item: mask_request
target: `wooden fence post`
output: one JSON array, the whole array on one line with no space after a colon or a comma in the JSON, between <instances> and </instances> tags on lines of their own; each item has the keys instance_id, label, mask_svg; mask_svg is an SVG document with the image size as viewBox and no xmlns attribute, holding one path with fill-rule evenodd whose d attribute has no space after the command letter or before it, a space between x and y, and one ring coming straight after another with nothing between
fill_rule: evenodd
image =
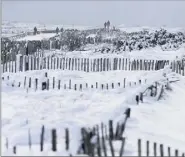
<instances>
[{"instance_id":1,"label":"wooden fence post","mask_svg":"<svg viewBox=\"0 0 185 157\"><path fill-rule=\"evenodd\" d=\"M124 78L124 85L123 83L125 89L126 78Z\"/></svg>"},{"instance_id":2,"label":"wooden fence post","mask_svg":"<svg viewBox=\"0 0 185 157\"><path fill-rule=\"evenodd\" d=\"M37 68L37 59L34 55L34 59L33 57L34 61L33 59L34 63L34 70L38 69ZM29 67L29 62L28 65ZM29 59L28 58L28 60L29 60ZM28 69L29 69L29 68L28 67Z\"/></svg>"},{"instance_id":3,"label":"wooden fence post","mask_svg":"<svg viewBox=\"0 0 185 157\"><path fill-rule=\"evenodd\" d=\"M31 145L32 145L31 141L31 137L30 128L28 131L28 141L30 151L31 149Z\"/></svg>"},{"instance_id":4,"label":"wooden fence post","mask_svg":"<svg viewBox=\"0 0 185 157\"><path fill-rule=\"evenodd\" d=\"M104 58L103 61L103 71L105 71L106 67L106 58Z\"/></svg>"},{"instance_id":5,"label":"wooden fence post","mask_svg":"<svg viewBox=\"0 0 185 157\"><path fill-rule=\"evenodd\" d=\"M112 83L112 89L114 89L114 83Z\"/></svg>"},{"instance_id":6,"label":"wooden fence post","mask_svg":"<svg viewBox=\"0 0 185 157\"><path fill-rule=\"evenodd\" d=\"M57 56L57 69L59 69L59 58Z\"/></svg>"},{"instance_id":7,"label":"wooden fence post","mask_svg":"<svg viewBox=\"0 0 185 157\"><path fill-rule=\"evenodd\" d=\"M98 57L97 62L97 69L98 73L100 70L99 65L100 67L100 59Z\"/></svg>"},{"instance_id":8,"label":"wooden fence post","mask_svg":"<svg viewBox=\"0 0 185 157\"><path fill-rule=\"evenodd\" d=\"M35 82L35 92L38 88L38 79L36 77Z\"/></svg>"},{"instance_id":9,"label":"wooden fence post","mask_svg":"<svg viewBox=\"0 0 185 157\"><path fill-rule=\"evenodd\" d=\"M72 72L74 69L74 58L72 58Z\"/></svg>"},{"instance_id":10,"label":"wooden fence post","mask_svg":"<svg viewBox=\"0 0 185 157\"><path fill-rule=\"evenodd\" d=\"M108 89L108 82L106 85L107 91Z\"/></svg>"},{"instance_id":11,"label":"wooden fence post","mask_svg":"<svg viewBox=\"0 0 185 157\"><path fill-rule=\"evenodd\" d=\"M80 92L82 89L82 84L80 84Z\"/></svg>"},{"instance_id":12,"label":"wooden fence post","mask_svg":"<svg viewBox=\"0 0 185 157\"><path fill-rule=\"evenodd\" d=\"M49 69L50 68L49 65L49 60L50 62L49 58L50 58L48 55L47 60L47 68L45 69Z\"/></svg>"},{"instance_id":13,"label":"wooden fence post","mask_svg":"<svg viewBox=\"0 0 185 157\"><path fill-rule=\"evenodd\" d=\"M122 157L124 153L125 140L125 136L122 140L122 143L120 151L119 157Z\"/></svg>"},{"instance_id":14,"label":"wooden fence post","mask_svg":"<svg viewBox=\"0 0 185 157\"><path fill-rule=\"evenodd\" d=\"M8 138L6 138L6 148L8 151L8 145L9 147L8 143L9 145L8 140Z\"/></svg>"},{"instance_id":15,"label":"wooden fence post","mask_svg":"<svg viewBox=\"0 0 185 157\"><path fill-rule=\"evenodd\" d=\"M45 129L43 124L41 131L40 142L40 151L43 151L44 149L44 135Z\"/></svg>"},{"instance_id":16,"label":"wooden fence post","mask_svg":"<svg viewBox=\"0 0 185 157\"><path fill-rule=\"evenodd\" d=\"M26 86L26 77L25 75L24 82L24 89Z\"/></svg>"},{"instance_id":17,"label":"wooden fence post","mask_svg":"<svg viewBox=\"0 0 185 157\"><path fill-rule=\"evenodd\" d=\"M62 81L58 80L58 88L60 91L60 82Z\"/></svg>"},{"instance_id":18,"label":"wooden fence post","mask_svg":"<svg viewBox=\"0 0 185 157\"><path fill-rule=\"evenodd\" d=\"M52 133L51 131L52 135L52 151L57 151L57 138L56 129L52 129Z\"/></svg>"},{"instance_id":19,"label":"wooden fence post","mask_svg":"<svg viewBox=\"0 0 185 157\"><path fill-rule=\"evenodd\" d=\"M108 130L107 132L107 126L105 124L105 138L108 139L108 132L107 134Z\"/></svg>"},{"instance_id":20,"label":"wooden fence post","mask_svg":"<svg viewBox=\"0 0 185 157\"><path fill-rule=\"evenodd\" d=\"M164 156L163 145L164 144L160 144L160 153L161 157L163 157Z\"/></svg>"},{"instance_id":21,"label":"wooden fence post","mask_svg":"<svg viewBox=\"0 0 185 157\"><path fill-rule=\"evenodd\" d=\"M51 69L53 69L53 57L50 57L51 61Z\"/></svg>"},{"instance_id":22,"label":"wooden fence post","mask_svg":"<svg viewBox=\"0 0 185 157\"><path fill-rule=\"evenodd\" d=\"M111 153L112 157L115 157L114 150L113 146L112 141L113 140L109 139L109 143L111 151Z\"/></svg>"},{"instance_id":23,"label":"wooden fence post","mask_svg":"<svg viewBox=\"0 0 185 157\"><path fill-rule=\"evenodd\" d=\"M120 126L118 121L117 123L115 135L115 139L118 139L119 138L119 134Z\"/></svg>"},{"instance_id":24,"label":"wooden fence post","mask_svg":"<svg viewBox=\"0 0 185 157\"><path fill-rule=\"evenodd\" d=\"M127 108L125 112L127 118L130 118L130 113L131 109L129 108Z\"/></svg>"},{"instance_id":25,"label":"wooden fence post","mask_svg":"<svg viewBox=\"0 0 185 157\"><path fill-rule=\"evenodd\" d=\"M65 140L66 146L66 150L69 150L69 129L67 127L65 130Z\"/></svg>"},{"instance_id":26,"label":"wooden fence post","mask_svg":"<svg viewBox=\"0 0 185 157\"><path fill-rule=\"evenodd\" d=\"M172 148L168 147L168 156L171 157L171 149Z\"/></svg>"},{"instance_id":27,"label":"wooden fence post","mask_svg":"<svg viewBox=\"0 0 185 157\"><path fill-rule=\"evenodd\" d=\"M62 58L60 58L59 70L60 69L62 69Z\"/></svg>"},{"instance_id":28,"label":"wooden fence post","mask_svg":"<svg viewBox=\"0 0 185 157\"><path fill-rule=\"evenodd\" d=\"M71 80L69 80L69 89L71 89Z\"/></svg>"},{"instance_id":29,"label":"wooden fence post","mask_svg":"<svg viewBox=\"0 0 185 157\"><path fill-rule=\"evenodd\" d=\"M56 63L56 57L54 57L54 69L55 71Z\"/></svg>"},{"instance_id":30,"label":"wooden fence post","mask_svg":"<svg viewBox=\"0 0 185 157\"><path fill-rule=\"evenodd\" d=\"M55 87L55 77L53 77L53 90Z\"/></svg>"},{"instance_id":31,"label":"wooden fence post","mask_svg":"<svg viewBox=\"0 0 185 157\"><path fill-rule=\"evenodd\" d=\"M105 85L101 84L102 89L103 91L104 86Z\"/></svg>"},{"instance_id":32,"label":"wooden fence post","mask_svg":"<svg viewBox=\"0 0 185 157\"><path fill-rule=\"evenodd\" d=\"M84 58L84 69L83 69L86 73L87 69L86 71L87 67L87 60L88 59Z\"/></svg>"},{"instance_id":33,"label":"wooden fence post","mask_svg":"<svg viewBox=\"0 0 185 157\"><path fill-rule=\"evenodd\" d=\"M83 58L80 58L80 71L83 71Z\"/></svg>"},{"instance_id":34,"label":"wooden fence post","mask_svg":"<svg viewBox=\"0 0 185 157\"><path fill-rule=\"evenodd\" d=\"M109 66L110 62L109 64L109 58L107 58L107 71L109 71Z\"/></svg>"},{"instance_id":35,"label":"wooden fence post","mask_svg":"<svg viewBox=\"0 0 185 157\"><path fill-rule=\"evenodd\" d=\"M71 58L69 58L69 63L68 70L71 70L71 65L72 61L71 63Z\"/></svg>"},{"instance_id":36,"label":"wooden fence post","mask_svg":"<svg viewBox=\"0 0 185 157\"><path fill-rule=\"evenodd\" d=\"M17 152L16 146L14 146L13 149L13 154L16 154Z\"/></svg>"},{"instance_id":37,"label":"wooden fence post","mask_svg":"<svg viewBox=\"0 0 185 157\"><path fill-rule=\"evenodd\" d=\"M78 58L77 61L77 67L78 67L77 69L79 72L80 68L80 58Z\"/></svg>"},{"instance_id":38,"label":"wooden fence post","mask_svg":"<svg viewBox=\"0 0 185 157\"><path fill-rule=\"evenodd\" d=\"M113 129L113 121L111 120L109 120L109 136L110 140L113 140L114 136Z\"/></svg>"},{"instance_id":39,"label":"wooden fence post","mask_svg":"<svg viewBox=\"0 0 185 157\"><path fill-rule=\"evenodd\" d=\"M176 148L175 152L175 156L178 157L178 150Z\"/></svg>"},{"instance_id":40,"label":"wooden fence post","mask_svg":"<svg viewBox=\"0 0 185 157\"><path fill-rule=\"evenodd\" d=\"M156 157L157 155L157 144L158 143L154 142L154 148L153 146L154 150L154 156Z\"/></svg>"},{"instance_id":41,"label":"wooden fence post","mask_svg":"<svg viewBox=\"0 0 185 157\"><path fill-rule=\"evenodd\" d=\"M47 90L49 90L49 79L47 79Z\"/></svg>"},{"instance_id":42,"label":"wooden fence post","mask_svg":"<svg viewBox=\"0 0 185 157\"><path fill-rule=\"evenodd\" d=\"M138 139L138 156L141 157L141 139Z\"/></svg>"},{"instance_id":43,"label":"wooden fence post","mask_svg":"<svg viewBox=\"0 0 185 157\"><path fill-rule=\"evenodd\" d=\"M29 88L31 88L31 76L29 79Z\"/></svg>"},{"instance_id":44,"label":"wooden fence post","mask_svg":"<svg viewBox=\"0 0 185 157\"><path fill-rule=\"evenodd\" d=\"M146 142L147 146L147 153L146 151L147 157L149 156L149 141Z\"/></svg>"},{"instance_id":45,"label":"wooden fence post","mask_svg":"<svg viewBox=\"0 0 185 157\"><path fill-rule=\"evenodd\" d=\"M62 66L62 70L64 70L66 66L65 67L66 63L65 65L66 60L65 56L63 59L62 57L62 64L63 62Z\"/></svg>"}]
</instances>

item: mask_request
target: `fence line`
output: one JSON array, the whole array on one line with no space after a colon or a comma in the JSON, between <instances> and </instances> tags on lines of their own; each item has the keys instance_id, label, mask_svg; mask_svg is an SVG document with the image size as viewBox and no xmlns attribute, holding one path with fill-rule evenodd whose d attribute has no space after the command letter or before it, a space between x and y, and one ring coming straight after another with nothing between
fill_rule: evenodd
<instances>
[{"instance_id":1,"label":"fence line","mask_svg":"<svg viewBox=\"0 0 185 157\"><path fill-rule=\"evenodd\" d=\"M34 55L25 56L27 55L21 56L17 55L16 60L7 62L5 57L5 59L2 65L2 71L5 72L15 72L33 70L51 69L53 70L57 69L64 70L81 71L88 72L99 72L103 71L122 70L130 71L137 70L158 70L163 69L165 65L167 65L171 64L172 68L175 69L178 65L178 68L183 68L183 74L184 72L184 66L185 65L180 62L175 61L170 63L170 61L168 60L150 60L136 59L132 60L128 58L81 58L59 57L52 57L50 56L46 57L42 57L42 54L43 53L39 52ZM180 71L182 70L177 70Z\"/></svg>"},{"instance_id":2,"label":"fence line","mask_svg":"<svg viewBox=\"0 0 185 157\"><path fill-rule=\"evenodd\" d=\"M117 123L117 124L113 123L113 120L109 120L107 125L101 122L102 123L91 127L92 128L86 127L82 127L81 130L81 142L78 143L78 148L76 153L79 154L85 154L89 156L94 156L96 153L99 157L104 153L105 156L107 156L107 148L108 144L111 150L111 155L114 156L116 155L115 152L112 141L118 140L122 143L119 152L120 157L124 154L125 140L124 136L123 138L122 136L125 130L126 126L127 119L130 118L130 114L131 110L130 108L126 108L124 114L124 116L123 121ZM58 144L57 146L58 141L57 134L57 130L53 128L52 130L51 128L51 151L56 152L58 149ZM71 137L69 128L65 128L64 144L63 145L66 151L69 151L71 147L70 144L72 139L69 137ZM44 141L45 131L45 126L42 126L40 136L40 152L44 151L45 150L44 146L45 140ZM29 150L32 150L32 142L31 129L29 129L28 132L28 142ZM13 145L13 154L17 154L18 146L19 145ZM8 143L9 143L9 138L11 137L6 137L6 148L8 151L10 147ZM93 141L92 143L92 138L96 138L97 139L95 143ZM27 122L28 124L28 120L26 120Z\"/></svg>"},{"instance_id":3,"label":"fence line","mask_svg":"<svg viewBox=\"0 0 185 157\"><path fill-rule=\"evenodd\" d=\"M11 76L3 77L2 78L3 81L8 80L9 80L8 84L7 85L14 87L21 87L25 89L34 89L35 91L40 90L46 90L55 89L62 90L60 89L68 90L68 89L77 91L92 90L96 90L107 91L113 89L118 89L130 87L135 87L136 85L140 85L144 83L146 83L146 78L145 80L141 79L137 81L134 82L134 81L131 82L126 80L126 78L125 77L122 81L105 83L96 82L92 83L84 82L86 81L81 80L81 83L73 83L71 79L68 80L63 82L59 79L56 80L55 77L50 77L49 79L47 73L45 73L45 78L40 79L31 77L24 77L24 80L21 81L13 80L9 77Z\"/></svg>"},{"instance_id":4,"label":"fence line","mask_svg":"<svg viewBox=\"0 0 185 157\"><path fill-rule=\"evenodd\" d=\"M144 156L159 156L161 157L166 156L170 157L171 156L181 156L183 157L184 155L184 153L180 152L183 154L180 154L178 149L174 149L174 152L172 153L171 149L172 151L171 147L167 146L169 147L164 147L164 145L163 144L159 144L156 142L151 143L149 140L145 141L144 145L143 143L144 146L142 147L142 140L140 139L138 139L138 144L137 142L138 148L138 155L139 157ZM142 151L143 147L145 151ZM152 145L152 150L151 148Z\"/></svg>"},{"instance_id":5,"label":"fence line","mask_svg":"<svg viewBox=\"0 0 185 157\"><path fill-rule=\"evenodd\" d=\"M114 120L109 120L107 125L103 123L95 125L90 128L84 127L81 128L81 140L78 144L78 148L76 154L80 155L81 154L86 155L90 157L95 156L101 157L102 156L107 156L108 152L106 151L110 150L111 152L111 156L113 157L118 156L114 148L113 141L121 141L121 148L116 150L120 152L118 152L120 157L124 155L126 142L126 138L124 137L123 136L128 118L130 118L131 110L130 108L126 108L124 113L124 117L122 122L117 122L116 124L112 121ZM138 139L137 142L137 146L138 156L140 157L144 155L145 156L161 156L159 157L168 156L184 156L184 153L179 151L178 149L174 149L174 153L172 153L171 148L170 146L166 147L162 144L159 144L156 142L151 143L148 139L145 143L147 145L143 145L142 140L143 139ZM70 152L71 146L71 138L70 129L68 128L64 128L64 144L62 144L63 148L65 148L65 151ZM51 128L51 151L56 152L58 151L58 143L62 142L58 142L57 129L53 128L52 130ZM40 139L40 152L43 152L45 149L45 138L46 130L44 124L41 128ZM14 148L13 149L13 154L17 154L17 150L19 149L19 145L13 145L13 147L9 145L9 138L11 137L6 137L6 149L9 150L11 149L9 148ZM31 129L29 129L28 132L28 145L30 152L32 149L32 142ZM92 138L96 138L96 142L92 142ZM165 148L166 148L167 151L165 153ZM71 153L70 156L72 156Z\"/></svg>"}]
</instances>

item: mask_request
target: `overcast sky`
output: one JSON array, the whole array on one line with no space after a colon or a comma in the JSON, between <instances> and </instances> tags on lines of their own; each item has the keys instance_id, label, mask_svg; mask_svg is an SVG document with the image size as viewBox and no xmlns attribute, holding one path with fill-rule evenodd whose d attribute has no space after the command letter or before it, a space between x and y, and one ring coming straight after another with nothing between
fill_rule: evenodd
<instances>
[{"instance_id":1,"label":"overcast sky","mask_svg":"<svg viewBox=\"0 0 185 157\"><path fill-rule=\"evenodd\" d=\"M151 2L145 1L91 1L87 2L83 1L46 1L4 1L2 3L2 16L3 20L13 21L30 22L41 22L47 24L71 24L93 26L101 26L105 21L110 20L111 24L116 25L124 24L127 26L161 26L165 25L169 27L185 27L185 1L149 1Z\"/></svg>"}]
</instances>

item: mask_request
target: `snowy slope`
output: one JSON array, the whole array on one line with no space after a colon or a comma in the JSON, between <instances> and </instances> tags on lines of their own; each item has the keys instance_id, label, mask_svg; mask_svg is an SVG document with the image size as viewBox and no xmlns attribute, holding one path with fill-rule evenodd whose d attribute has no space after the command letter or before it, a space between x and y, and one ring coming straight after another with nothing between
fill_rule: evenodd
<instances>
[{"instance_id":1,"label":"snowy slope","mask_svg":"<svg viewBox=\"0 0 185 157\"><path fill-rule=\"evenodd\" d=\"M58 143L62 146L64 142L64 128L67 127L70 129L72 145L70 151L73 155L78 146L80 130L80 127L85 126L90 126L103 122L107 123L109 119L113 119L115 122L120 120L126 107L131 107L131 119L128 121L125 135L127 139L125 151L125 155L135 155L137 151L137 139L140 138L148 140L155 141L169 145L173 148L178 148L180 152L184 151L185 140L184 127L182 119L185 119L184 114L184 92L185 82L184 77L168 72L167 76L170 80L174 78L181 81L171 84L173 91L166 92L163 100L157 101L154 99L148 98L144 99L144 103L138 106L133 99L138 92L142 91L151 83L155 81L163 82L167 79L163 77L163 70L154 73L150 72L137 73L139 74L133 73L117 72L113 72L110 77L114 77L114 80L122 78L128 75L129 79L136 80L139 78L147 78L147 83L142 86L136 86L124 89L122 88L118 88L112 91L97 92L92 90L79 92L71 90L63 91L52 90L44 92L38 91L37 92L31 91L27 92L21 88L13 88L3 83L2 86L2 106L3 110L2 121L2 129L3 143L2 147L5 155L9 152L5 151L4 141L5 137L9 137L10 146L17 145L19 154L30 154L28 147L28 129L31 128L32 144L35 145L33 153L38 153L38 149L40 129L43 124L46 126L46 136L47 150L44 154L50 150L50 131L53 127L58 129ZM93 82L95 78L100 81L105 78L105 73L92 73L88 75L84 73L78 73L78 76L83 80L87 79ZM65 155L64 147L59 149L58 155ZM74 77L69 73L65 72L63 75L59 74L59 76ZM19 77L24 77L24 74L18 73ZM34 75L33 72L29 75Z\"/></svg>"},{"instance_id":2,"label":"snowy slope","mask_svg":"<svg viewBox=\"0 0 185 157\"><path fill-rule=\"evenodd\" d=\"M137 155L137 139L140 138L146 142L146 140L160 144L164 144L165 148L165 156L167 152L167 146L171 146L172 150L179 149L180 153L185 152L185 127L184 123L185 115L184 113L185 109L184 101L185 103L185 77L173 73L167 68L159 71L116 71L88 73L77 71L44 70L36 71L19 72L15 74L8 73L4 73L5 81L2 82L2 149L3 155L12 155L12 146L17 145L17 155L69 155L70 152L74 156L79 145L80 137L80 128L83 126L90 127L96 124L103 122L107 124L111 118L115 123L122 120L124 116L123 113L127 107L131 107L131 117L127 123L125 134L123 135L126 139L125 155ZM103 54L99 52L94 53L96 49L108 46L105 44L100 45L87 45L86 51L80 51L66 52L58 50L46 51L44 56L51 55L70 57L78 56L83 57L127 57L133 59L159 59L168 60L181 59L185 53L185 49L182 48L176 51L163 51L158 47L141 51L123 52L116 54L107 53ZM115 88L107 91L99 89L84 89L80 91L57 89L46 91L41 91L41 81L44 81L44 72L48 72L48 76L51 80L54 76L56 81L61 80L62 86L65 82L68 88L68 82L71 78L73 87L74 83L86 85L86 83L95 85L96 82L103 84L108 84L121 82L121 87L116 86ZM79 26L49 25L32 23L8 22L4 22L2 31L4 35L19 34L23 32L32 31L35 26L40 30L46 29L66 28L76 28L81 30L93 28L91 27ZM135 100L136 94L142 92L156 80L161 84L165 84L168 79L178 81L170 84L172 91L165 90L164 94L161 100L147 96L144 97L144 103L137 106ZM24 76L31 77L34 84L34 78L38 78L38 90L35 92L34 88L27 90L23 88ZM51 152L51 129L56 127L58 138L58 153ZM45 125L46 130L45 143L45 151L42 153L39 152L39 146L40 134L42 125ZM119 25L120 31L133 32L148 29L153 32L157 28L139 27L129 28ZM69 152L65 152L64 129L69 127L70 135L70 148ZM25 40L49 38L50 36L40 34L33 37L29 36L25 37ZM32 143L32 151L29 150L28 143L28 131L30 128ZM117 154L120 147L120 142L113 142ZM21 88L10 86L15 79L16 85L21 81ZM171 32L183 31L181 28L167 29ZM5 146L6 138L8 138L9 150L7 151ZM129 81L133 82L137 82L137 84L129 88ZM126 89L123 88L123 78L126 78ZM138 84L138 79L142 79L142 85ZM6 80L7 76L10 76L10 81ZM143 152L145 152L145 146L143 145ZM168 77L164 77L164 71ZM144 79L148 80L144 84Z\"/></svg>"}]
</instances>

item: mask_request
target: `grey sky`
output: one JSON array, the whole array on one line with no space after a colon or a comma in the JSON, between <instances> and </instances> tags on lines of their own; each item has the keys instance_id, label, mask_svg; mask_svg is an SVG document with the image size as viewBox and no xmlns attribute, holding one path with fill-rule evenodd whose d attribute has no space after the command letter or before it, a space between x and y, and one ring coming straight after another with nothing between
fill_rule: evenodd
<instances>
[{"instance_id":1,"label":"grey sky","mask_svg":"<svg viewBox=\"0 0 185 157\"><path fill-rule=\"evenodd\" d=\"M2 19L10 21L33 22L40 22L48 24L72 24L94 26L98 26L102 25L105 21L110 20L111 24L116 25L124 24L127 26L134 26L138 25L143 26L160 26L165 25L169 27L185 27L185 1L137 1L91 1L87 2L83 1L54 1L49 1L2 1Z\"/></svg>"}]
</instances>

